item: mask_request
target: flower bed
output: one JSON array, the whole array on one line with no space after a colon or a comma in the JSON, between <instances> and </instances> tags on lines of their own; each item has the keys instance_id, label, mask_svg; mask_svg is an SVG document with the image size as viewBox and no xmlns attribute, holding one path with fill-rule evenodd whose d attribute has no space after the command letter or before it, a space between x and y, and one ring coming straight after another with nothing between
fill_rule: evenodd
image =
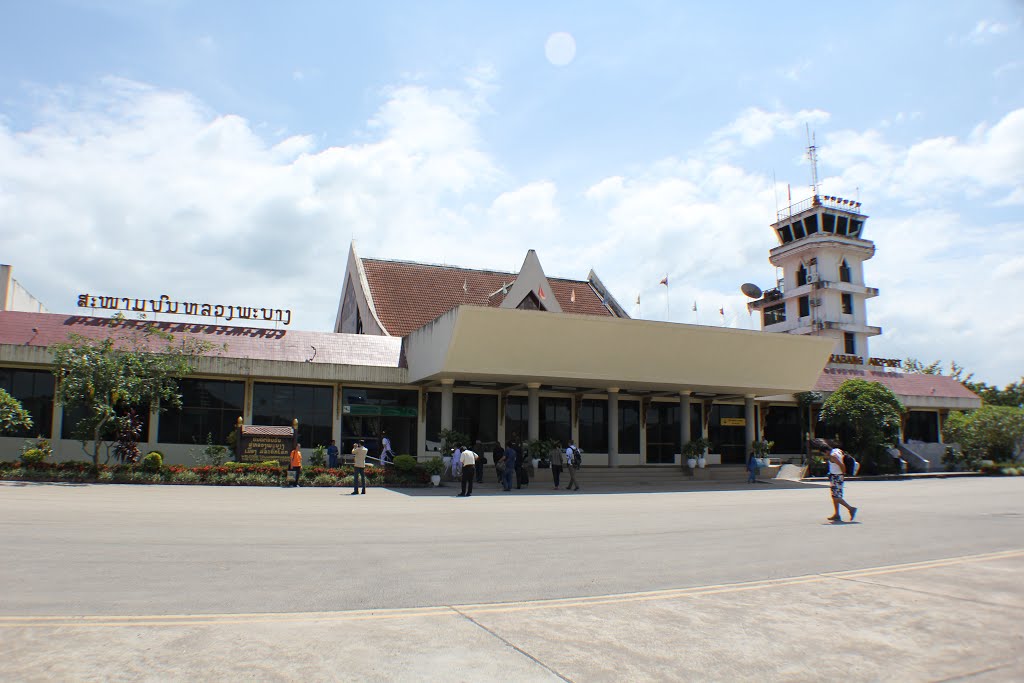
<instances>
[{"instance_id":1,"label":"flower bed","mask_svg":"<svg viewBox=\"0 0 1024 683\"><path fill-rule=\"evenodd\" d=\"M236 463L228 463L218 466L193 466L173 465L161 467L157 472L138 464L128 465L101 465L95 471L91 463L82 461L70 461L59 463L0 462L0 479L19 481L57 482L204 485L263 486L279 486L283 484L286 469L276 465ZM424 487L429 485L429 476L422 466L418 465L412 471L403 472L377 467L366 467L367 486L410 487ZM337 487L352 486L352 466L344 466L336 468L316 467L303 468L302 486Z\"/></svg>"}]
</instances>

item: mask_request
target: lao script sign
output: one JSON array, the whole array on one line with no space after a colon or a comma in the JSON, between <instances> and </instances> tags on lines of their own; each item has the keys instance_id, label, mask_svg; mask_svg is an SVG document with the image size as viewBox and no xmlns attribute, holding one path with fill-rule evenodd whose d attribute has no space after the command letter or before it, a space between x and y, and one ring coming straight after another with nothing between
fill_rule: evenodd
<instances>
[{"instance_id":1,"label":"lao script sign","mask_svg":"<svg viewBox=\"0 0 1024 683\"><path fill-rule=\"evenodd\" d=\"M239 462L261 462L269 460L279 460L287 465L290 453L295 444L295 430L291 427L278 427L243 425L240 430L237 445L237 458Z\"/></svg>"},{"instance_id":2,"label":"lao script sign","mask_svg":"<svg viewBox=\"0 0 1024 683\"><path fill-rule=\"evenodd\" d=\"M290 309L277 309L243 306L173 301L166 295L162 295L157 299L146 299L122 297L112 297L87 294L80 294L77 301L78 307L132 312L222 318L228 321L235 319L253 321L282 322L285 326L290 324L292 313Z\"/></svg>"}]
</instances>

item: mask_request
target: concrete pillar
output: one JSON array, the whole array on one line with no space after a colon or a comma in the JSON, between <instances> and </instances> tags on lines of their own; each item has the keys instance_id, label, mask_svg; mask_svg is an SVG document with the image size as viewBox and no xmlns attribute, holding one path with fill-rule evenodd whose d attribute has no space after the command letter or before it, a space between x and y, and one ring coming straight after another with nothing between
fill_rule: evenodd
<instances>
[{"instance_id":1,"label":"concrete pillar","mask_svg":"<svg viewBox=\"0 0 1024 683\"><path fill-rule=\"evenodd\" d=\"M744 403L745 409L745 435L744 460L748 456L751 451L751 443L756 439L755 420L755 412L754 399L753 395L746 395Z\"/></svg>"},{"instance_id":2,"label":"concrete pillar","mask_svg":"<svg viewBox=\"0 0 1024 683\"><path fill-rule=\"evenodd\" d=\"M339 449L343 449L341 424L343 411L342 404L343 398L342 387L339 385L335 385L333 394L332 419L332 426L331 437L336 443ZM341 450L342 454L344 454L344 450Z\"/></svg>"},{"instance_id":3,"label":"concrete pillar","mask_svg":"<svg viewBox=\"0 0 1024 683\"><path fill-rule=\"evenodd\" d=\"M417 407L418 408L416 437L417 441L417 453L415 454L418 459L425 457L429 458L431 454L427 453L426 440L426 410L427 390L421 387L418 392Z\"/></svg>"},{"instance_id":4,"label":"concrete pillar","mask_svg":"<svg viewBox=\"0 0 1024 683\"><path fill-rule=\"evenodd\" d=\"M611 386L608 390L608 467L619 467L618 440L619 436L618 409L619 389Z\"/></svg>"},{"instance_id":5,"label":"concrete pillar","mask_svg":"<svg viewBox=\"0 0 1024 683\"><path fill-rule=\"evenodd\" d=\"M538 383L528 383L528 440L534 441L539 439L539 424L540 420L539 411L539 389L541 385Z\"/></svg>"},{"instance_id":6,"label":"concrete pillar","mask_svg":"<svg viewBox=\"0 0 1024 683\"><path fill-rule=\"evenodd\" d=\"M151 407L148 426L147 442L151 447L155 447L158 439L159 415L158 406L155 404Z\"/></svg>"},{"instance_id":7,"label":"concrete pillar","mask_svg":"<svg viewBox=\"0 0 1024 683\"><path fill-rule=\"evenodd\" d=\"M680 393L680 409L681 431L681 446L685 446L685 444L692 440L690 416L691 412L691 392L684 391Z\"/></svg>"},{"instance_id":8,"label":"concrete pillar","mask_svg":"<svg viewBox=\"0 0 1024 683\"><path fill-rule=\"evenodd\" d=\"M250 378L245 380L243 399L243 418L244 424L253 425L254 390L254 380Z\"/></svg>"},{"instance_id":9,"label":"concrete pillar","mask_svg":"<svg viewBox=\"0 0 1024 683\"><path fill-rule=\"evenodd\" d=\"M51 445L56 447L62 435L63 410L63 406L54 399L52 403L52 407L51 411L52 417L52 425L51 432L48 438L51 440Z\"/></svg>"},{"instance_id":10,"label":"concrete pillar","mask_svg":"<svg viewBox=\"0 0 1024 683\"><path fill-rule=\"evenodd\" d=\"M452 429L453 419L453 391L454 379L441 379L441 430L448 430Z\"/></svg>"}]
</instances>

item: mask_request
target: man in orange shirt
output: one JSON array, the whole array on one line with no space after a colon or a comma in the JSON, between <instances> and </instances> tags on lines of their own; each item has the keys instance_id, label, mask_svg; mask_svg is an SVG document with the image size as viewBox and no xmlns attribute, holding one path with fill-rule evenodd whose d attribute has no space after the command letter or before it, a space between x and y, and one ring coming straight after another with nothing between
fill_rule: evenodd
<instances>
[{"instance_id":1,"label":"man in orange shirt","mask_svg":"<svg viewBox=\"0 0 1024 683\"><path fill-rule=\"evenodd\" d=\"M302 455L300 450L301 444L297 443L290 454L290 470L295 472L294 486L298 487L300 482L302 466Z\"/></svg>"}]
</instances>

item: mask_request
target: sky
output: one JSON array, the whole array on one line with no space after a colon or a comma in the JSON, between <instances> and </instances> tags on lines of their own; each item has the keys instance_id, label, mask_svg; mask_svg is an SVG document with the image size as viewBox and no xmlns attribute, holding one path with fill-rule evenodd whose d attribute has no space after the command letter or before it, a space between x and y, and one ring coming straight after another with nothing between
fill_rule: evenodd
<instances>
[{"instance_id":1,"label":"sky","mask_svg":"<svg viewBox=\"0 0 1024 683\"><path fill-rule=\"evenodd\" d=\"M54 312L74 313L81 293L260 306L292 310L292 329L333 330L350 243L365 256L518 272L528 250L535 249L548 276L585 279L591 267L633 317L759 330L738 287L745 282L771 287L777 274L768 261L777 204L811 196L807 129L818 146L821 193L859 199L877 255L865 264L865 282L882 293L868 302L868 322L884 330L870 342L870 356L960 363L982 381L1002 386L1024 376L1024 371L1024 158L1024 1L807 3L573 2L193 2L186 0L0 2L0 262L14 266L14 277Z\"/></svg>"}]
</instances>

